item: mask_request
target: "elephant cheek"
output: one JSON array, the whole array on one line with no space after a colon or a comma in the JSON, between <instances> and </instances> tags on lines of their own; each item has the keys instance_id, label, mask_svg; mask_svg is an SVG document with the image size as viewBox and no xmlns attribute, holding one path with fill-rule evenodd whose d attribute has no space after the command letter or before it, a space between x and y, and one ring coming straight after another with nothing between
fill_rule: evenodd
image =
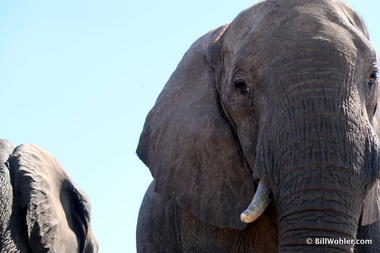
<instances>
[{"instance_id":1,"label":"elephant cheek","mask_svg":"<svg viewBox=\"0 0 380 253\"><path fill-rule=\"evenodd\" d=\"M258 130L256 126L255 120L249 120L255 122L249 127L245 125L250 124L250 122L247 122L237 129L237 138L238 146L242 150L242 154L245 160L252 171L254 171L255 167L255 160L257 152L257 150L261 148L259 147L258 146Z\"/></svg>"}]
</instances>

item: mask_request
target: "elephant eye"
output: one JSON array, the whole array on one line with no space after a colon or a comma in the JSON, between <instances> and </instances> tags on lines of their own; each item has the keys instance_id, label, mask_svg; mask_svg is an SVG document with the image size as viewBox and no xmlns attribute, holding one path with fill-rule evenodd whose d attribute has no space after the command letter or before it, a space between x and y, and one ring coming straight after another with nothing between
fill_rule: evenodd
<instances>
[{"instance_id":1,"label":"elephant eye","mask_svg":"<svg viewBox=\"0 0 380 253\"><path fill-rule=\"evenodd\" d=\"M377 77L376 73L372 73L370 76L369 80L368 78L368 83L370 86L374 84L377 78Z\"/></svg>"},{"instance_id":2,"label":"elephant eye","mask_svg":"<svg viewBox=\"0 0 380 253\"><path fill-rule=\"evenodd\" d=\"M235 88L239 89L241 93L242 92L244 94L248 92L249 90L249 89L247 85L244 81L238 80L239 81L235 81L234 84Z\"/></svg>"},{"instance_id":3,"label":"elephant eye","mask_svg":"<svg viewBox=\"0 0 380 253\"><path fill-rule=\"evenodd\" d=\"M366 93L366 105L368 113L369 116L372 117L376 111L377 101L378 92L377 91L377 72L373 72L366 81L365 83L367 84Z\"/></svg>"},{"instance_id":4,"label":"elephant eye","mask_svg":"<svg viewBox=\"0 0 380 253\"><path fill-rule=\"evenodd\" d=\"M372 73L367 80L367 91L369 94L373 93L375 86L376 88L377 80L376 82L377 78L377 73Z\"/></svg>"}]
</instances>

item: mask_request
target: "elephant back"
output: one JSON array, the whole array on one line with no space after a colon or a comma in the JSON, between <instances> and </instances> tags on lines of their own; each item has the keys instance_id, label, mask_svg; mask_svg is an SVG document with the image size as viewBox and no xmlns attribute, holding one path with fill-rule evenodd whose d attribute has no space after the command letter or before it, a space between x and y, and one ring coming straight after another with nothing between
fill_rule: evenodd
<instances>
[{"instance_id":1,"label":"elephant back","mask_svg":"<svg viewBox=\"0 0 380 253\"><path fill-rule=\"evenodd\" d=\"M6 243L7 233L7 229L9 226L9 222L11 214L13 198L12 187L11 187L9 171L5 164L5 163L15 147L11 143L5 140L0 140L0 214L1 218L0 223L0 248L2 253Z\"/></svg>"},{"instance_id":2,"label":"elephant back","mask_svg":"<svg viewBox=\"0 0 380 253\"><path fill-rule=\"evenodd\" d=\"M11 182L11 177L9 167L7 161L13 152L15 147L12 143L4 139L0 139L0 218L0 252L32 252L28 245L26 235L22 232L25 225L22 224L22 220L18 218L21 212L15 203L15 199ZM11 229L15 227L19 229Z\"/></svg>"}]
</instances>

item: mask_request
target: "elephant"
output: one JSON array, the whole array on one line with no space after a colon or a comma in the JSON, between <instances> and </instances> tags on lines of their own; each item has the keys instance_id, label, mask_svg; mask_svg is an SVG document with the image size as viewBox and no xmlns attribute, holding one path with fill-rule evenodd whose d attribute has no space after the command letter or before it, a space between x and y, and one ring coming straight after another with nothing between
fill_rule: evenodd
<instances>
[{"instance_id":1,"label":"elephant","mask_svg":"<svg viewBox=\"0 0 380 253\"><path fill-rule=\"evenodd\" d=\"M379 197L380 111L376 110L379 98L377 58L363 20L350 6L338 0L265 0L257 3L242 12L230 23L211 30L192 44L169 79L146 118L136 153L149 169L153 178L140 207L136 235L138 252L340 252L380 252L380 201Z\"/></svg>"},{"instance_id":2,"label":"elephant","mask_svg":"<svg viewBox=\"0 0 380 253\"><path fill-rule=\"evenodd\" d=\"M0 163L1 201L0 210L1 214L0 227L0 252L7 253L55 252L60 253L98 253L98 243L91 230L90 221L90 204L88 199L85 195L71 180L67 173L50 153L33 144L24 144L16 147L8 140L0 139Z\"/></svg>"}]
</instances>

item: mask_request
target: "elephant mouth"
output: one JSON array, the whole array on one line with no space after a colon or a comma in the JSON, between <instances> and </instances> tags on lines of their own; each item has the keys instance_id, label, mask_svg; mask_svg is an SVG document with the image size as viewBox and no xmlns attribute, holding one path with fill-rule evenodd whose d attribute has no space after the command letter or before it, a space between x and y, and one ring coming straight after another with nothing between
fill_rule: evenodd
<instances>
[{"instance_id":1,"label":"elephant mouth","mask_svg":"<svg viewBox=\"0 0 380 253\"><path fill-rule=\"evenodd\" d=\"M257 189L252 200L249 205L245 211L241 213L240 218L242 222L247 223L251 223L257 220L264 212L272 199L272 194L271 192L265 185L262 181L260 181ZM377 174L377 179L380 180L380 171L378 171Z\"/></svg>"},{"instance_id":2,"label":"elephant mouth","mask_svg":"<svg viewBox=\"0 0 380 253\"><path fill-rule=\"evenodd\" d=\"M259 218L264 212L269 204L271 200L271 194L267 187L260 181L256 192L252 200L247 209L243 212L242 212L240 217L243 223L249 223L253 222Z\"/></svg>"}]
</instances>

